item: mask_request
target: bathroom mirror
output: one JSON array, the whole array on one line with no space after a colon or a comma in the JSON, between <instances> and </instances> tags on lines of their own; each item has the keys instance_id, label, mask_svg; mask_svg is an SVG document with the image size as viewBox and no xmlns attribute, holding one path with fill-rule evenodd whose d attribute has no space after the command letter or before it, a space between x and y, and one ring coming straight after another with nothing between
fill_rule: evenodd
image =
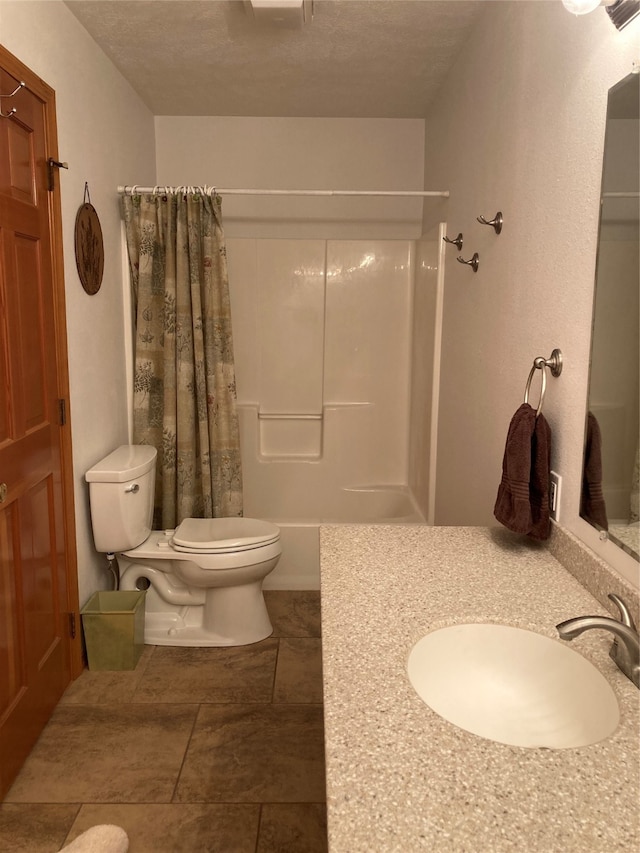
<instances>
[{"instance_id":1,"label":"bathroom mirror","mask_svg":"<svg viewBox=\"0 0 640 853\"><path fill-rule=\"evenodd\" d=\"M601 532L601 538L606 538L640 560L639 483L639 354L640 276L639 253L640 124L639 120L640 74L631 74L610 90L608 100L600 212L599 238L596 268L590 375L580 515Z\"/></svg>"}]
</instances>

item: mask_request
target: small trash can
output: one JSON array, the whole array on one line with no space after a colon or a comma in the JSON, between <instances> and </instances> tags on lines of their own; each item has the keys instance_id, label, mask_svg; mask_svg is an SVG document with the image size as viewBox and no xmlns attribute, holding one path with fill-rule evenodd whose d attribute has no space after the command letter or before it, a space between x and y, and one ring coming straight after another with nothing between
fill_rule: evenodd
<instances>
[{"instance_id":1,"label":"small trash can","mask_svg":"<svg viewBox=\"0 0 640 853\"><path fill-rule=\"evenodd\" d=\"M83 628L87 651L89 670L134 670L144 648L145 599L146 591L118 591L96 591L81 610Z\"/></svg>"}]
</instances>

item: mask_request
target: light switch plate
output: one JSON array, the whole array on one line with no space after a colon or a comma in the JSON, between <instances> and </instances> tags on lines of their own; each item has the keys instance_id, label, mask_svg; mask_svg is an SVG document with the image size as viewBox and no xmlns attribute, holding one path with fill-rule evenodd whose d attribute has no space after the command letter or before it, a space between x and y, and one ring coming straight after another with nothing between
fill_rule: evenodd
<instances>
[{"instance_id":1,"label":"light switch plate","mask_svg":"<svg viewBox=\"0 0 640 853\"><path fill-rule=\"evenodd\" d=\"M560 504L562 481L562 477L554 471L550 471L550 496L549 496L550 512L551 518L558 522L559 522L559 516Z\"/></svg>"}]
</instances>

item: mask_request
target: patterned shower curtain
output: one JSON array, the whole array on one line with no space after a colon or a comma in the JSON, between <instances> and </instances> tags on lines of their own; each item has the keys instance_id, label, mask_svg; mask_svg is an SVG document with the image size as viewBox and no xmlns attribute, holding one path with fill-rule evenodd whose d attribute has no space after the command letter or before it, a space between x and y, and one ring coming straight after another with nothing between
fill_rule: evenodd
<instances>
[{"instance_id":1,"label":"patterned shower curtain","mask_svg":"<svg viewBox=\"0 0 640 853\"><path fill-rule=\"evenodd\" d=\"M134 443L154 445L158 452L154 522L154 529L172 529L185 517L242 516L242 483L228 277L220 198L205 191L160 193L123 195L122 200L135 310Z\"/></svg>"}]
</instances>

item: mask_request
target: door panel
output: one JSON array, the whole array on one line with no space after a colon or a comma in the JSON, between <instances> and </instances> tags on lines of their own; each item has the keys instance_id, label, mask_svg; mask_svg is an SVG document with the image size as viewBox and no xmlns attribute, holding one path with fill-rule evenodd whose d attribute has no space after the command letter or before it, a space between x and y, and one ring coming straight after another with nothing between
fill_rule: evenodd
<instances>
[{"instance_id":1,"label":"door panel","mask_svg":"<svg viewBox=\"0 0 640 853\"><path fill-rule=\"evenodd\" d=\"M14 512L12 506L0 515L0 671L4 675L0 680L0 718L4 718L17 695L22 682L21 667L21 650L20 639L21 633L18 622L19 607L13 572L9 570L14 564Z\"/></svg>"},{"instance_id":2,"label":"door panel","mask_svg":"<svg viewBox=\"0 0 640 853\"><path fill-rule=\"evenodd\" d=\"M11 188L11 194L13 198L20 199L28 203L34 203L34 187L32 177L34 170L34 159L31 134L29 128L23 125L21 121L16 117L9 125L7 129L8 167L8 182Z\"/></svg>"},{"instance_id":3,"label":"door panel","mask_svg":"<svg viewBox=\"0 0 640 853\"><path fill-rule=\"evenodd\" d=\"M14 248L15 266L15 277L18 299L19 331L13 346L19 348L17 361L23 372L21 386L23 405L24 429L29 430L44 423L46 419L46 374L42 348L48 342L44 334L41 312L43 305L47 300L41 291L42 277L39 259L39 242L29 237L17 234L15 238Z\"/></svg>"},{"instance_id":4,"label":"door panel","mask_svg":"<svg viewBox=\"0 0 640 853\"><path fill-rule=\"evenodd\" d=\"M20 530L22 565L22 587L25 616L25 631L29 639L27 650L27 670L35 674L42 667L58 642L57 605L56 554L49 517L51 502L48 479L36 484L20 501Z\"/></svg>"},{"instance_id":5,"label":"door panel","mask_svg":"<svg viewBox=\"0 0 640 853\"><path fill-rule=\"evenodd\" d=\"M9 439L10 409L8 371L8 344L7 311L4 299L4 290L2 280L0 277L0 446ZM4 265L2 264L3 235L0 229L0 276Z\"/></svg>"},{"instance_id":6,"label":"door panel","mask_svg":"<svg viewBox=\"0 0 640 853\"><path fill-rule=\"evenodd\" d=\"M51 141L53 92L23 67L10 74L4 69L18 62L0 47L0 92L12 91L20 78L28 83L10 102L18 113L0 121L0 482L7 486L0 495L0 796L5 794L71 678L72 650L68 614L78 610L74 549L70 548L69 535L73 505L68 486L70 475L70 443L57 419L58 399L66 397L66 349L64 345L64 315L57 275L60 264L53 250L56 207L48 186L47 159L58 155Z\"/></svg>"}]
</instances>

